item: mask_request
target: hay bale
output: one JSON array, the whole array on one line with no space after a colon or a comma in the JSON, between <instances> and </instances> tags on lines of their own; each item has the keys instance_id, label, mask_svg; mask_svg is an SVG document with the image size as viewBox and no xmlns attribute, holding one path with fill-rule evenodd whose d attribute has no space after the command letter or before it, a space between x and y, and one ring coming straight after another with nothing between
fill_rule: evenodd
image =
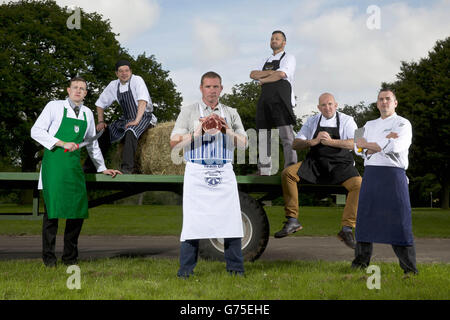
<instances>
[{"instance_id":1,"label":"hay bale","mask_svg":"<svg viewBox=\"0 0 450 320\"><path fill-rule=\"evenodd\" d=\"M175 124L173 120L172 122L168 122L160 123L144 132L139 139L135 159L136 163L136 167L140 173L156 175L183 175L185 167L184 162L178 165L174 164L171 158L170 139L170 135Z\"/></svg>"}]
</instances>

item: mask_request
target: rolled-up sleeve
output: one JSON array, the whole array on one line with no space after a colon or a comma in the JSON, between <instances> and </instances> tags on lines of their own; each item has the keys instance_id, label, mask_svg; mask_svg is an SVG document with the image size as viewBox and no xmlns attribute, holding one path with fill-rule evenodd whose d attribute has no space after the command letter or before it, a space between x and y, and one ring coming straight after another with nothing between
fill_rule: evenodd
<instances>
[{"instance_id":1,"label":"rolled-up sleeve","mask_svg":"<svg viewBox=\"0 0 450 320\"><path fill-rule=\"evenodd\" d=\"M96 102L95 105L98 107L105 109L107 108L117 99L116 94L114 87L114 81L111 81L105 89L100 95L100 96Z\"/></svg>"}]
</instances>

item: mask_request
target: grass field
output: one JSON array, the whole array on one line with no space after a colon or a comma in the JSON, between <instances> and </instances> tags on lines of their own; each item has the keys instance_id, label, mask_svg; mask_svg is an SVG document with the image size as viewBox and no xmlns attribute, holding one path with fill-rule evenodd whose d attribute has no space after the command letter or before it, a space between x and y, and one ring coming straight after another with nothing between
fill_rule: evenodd
<instances>
[{"instance_id":1,"label":"grass field","mask_svg":"<svg viewBox=\"0 0 450 320\"><path fill-rule=\"evenodd\" d=\"M130 299L134 300L141 299L189 300L205 299L246 300L349 299L429 299L442 300L449 299L450 281L450 264L429 264L419 265L420 275L404 278L400 268L395 263L377 263L381 270L381 288L370 290L366 287L367 278L371 275L362 270L351 270L349 263L341 262L330 263L326 262L284 261L258 261L246 264L247 275L243 277L229 276L225 271L224 264L219 262L200 261L195 271L195 276L186 280L181 280L174 276L179 265L175 259L136 258L132 259L119 258L79 262L81 290L70 290L65 286L70 274L66 273L66 267L61 265L54 269L46 269L40 261L9 261L0 263L0 299Z\"/></svg>"},{"instance_id":2,"label":"grass field","mask_svg":"<svg viewBox=\"0 0 450 320\"><path fill-rule=\"evenodd\" d=\"M45 268L40 260L20 260L0 261L0 300L41 299L47 300L60 299L87 299L138 300L142 299L191 300L217 299L224 300L286 300L309 299L320 300L351 299L364 300L369 299L448 300L450 296L450 264L419 264L420 275L405 278L397 263L376 263L381 269L381 289L368 290L366 283L369 276L364 270L351 270L349 262L271 261L258 261L246 264L246 277L230 277L225 271L224 263L200 260L194 277L182 281L175 276L179 261L175 259L136 258L112 258L80 262L81 290L70 290L65 286L70 274L66 273L66 266L60 265L55 269ZM181 229L182 211L180 206L120 206L104 205L90 210L90 216L83 227L82 235L179 235ZM300 220L304 226L304 230L295 236L335 236L339 228L342 208L332 208L302 207ZM437 209L414 209L413 214L413 229L416 237L450 237L450 212ZM41 221L0 221L0 235L36 235L41 233ZM272 234L280 228L284 219L283 207L266 207ZM32 208L2 205L0 212L23 212ZM63 231L64 223L60 223L59 234Z\"/></svg>"}]
</instances>

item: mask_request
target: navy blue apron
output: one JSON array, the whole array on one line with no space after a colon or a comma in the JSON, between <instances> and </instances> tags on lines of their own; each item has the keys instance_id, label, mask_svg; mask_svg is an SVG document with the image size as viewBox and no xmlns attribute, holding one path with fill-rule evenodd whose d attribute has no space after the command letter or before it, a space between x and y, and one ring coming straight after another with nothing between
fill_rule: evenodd
<instances>
[{"instance_id":1,"label":"navy blue apron","mask_svg":"<svg viewBox=\"0 0 450 320\"><path fill-rule=\"evenodd\" d=\"M291 103L292 87L288 80L281 79L275 82L262 84L260 97L258 101L256 113L256 125L257 129L270 129L274 127L290 125L296 125L296 118L293 111L293 107ZM280 66L280 62L286 54L284 52L279 60L274 60L270 62L266 61L263 67L262 71L271 70L278 70Z\"/></svg>"},{"instance_id":2,"label":"navy blue apron","mask_svg":"<svg viewBox=\"0 0 450 320\"><path fill-rule=\"evenodd\" d=\"M143 116L141 120L137 126L130 126L126 129L125 126L128 122L134 121L137 115L138 107L132 94L131 87L130 89L131 77L128 83L128 91L121 93L120 90L120 80L117 88L117 99L119 103L123 110L123 114L120 119L114 122L110 126L110 135L111 143L121 140L125 135L126 131L131 130L134 134L137 139L142 135L151 124L152 114L149 112L144 112Z\"/></svg>"},{"instance_id":3,"label":"navy blue apron","mask_svg":"<svg viewBox=\"0 0 450 320\"><path fill-rule=\"evenodd\" d=\"M326 146L320 143L318 145L311 147L305 159L302 163L298 171L298 175L301 179L314 184L340 184L353 177L360 175L354 165L354 160L351 152L347 149ZM313 139L322 131L328 132L332 139L340 139L340 135L339 131L340 127L340 119L338 111L336 113L336 123L337 127L321 127L320 124L322 117L321 115L318 122L316 130L314 134Z\"/></svg>"},{"instance_id":4,"label":"navy blue apron","mask_svg":"<svg viewBox=\"0 0 450 320\"><path fill-rule=\"evenodd\" d=\"M361 242L382 243L403 246L410 246L414 244L412 231L411 210L407 179L406 174L404 169L395 167L379 166L366 166L360 190L356 227L355 231L356 241Z\"/></svg>"}]
</instances>

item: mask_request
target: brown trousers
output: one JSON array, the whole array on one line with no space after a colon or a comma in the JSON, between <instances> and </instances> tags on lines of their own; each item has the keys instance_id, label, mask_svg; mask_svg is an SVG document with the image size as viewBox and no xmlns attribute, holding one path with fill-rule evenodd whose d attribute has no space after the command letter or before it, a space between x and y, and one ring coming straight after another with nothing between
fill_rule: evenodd
<instances>
[{"instance_id":1,"label":"brown trousers","mask_svg":"<svg viewBox=\"0 0 450 320\"><path fill-rule=\"evenodd\" d=\"M298 189L297 185L301 178L297 174L302 162L300 162L284 169L281 174L282 182L283 195L285 203L285 213L286 217L291 217L298 218L299 205L298 200ZM345 207L344 208L341 225L344 226L355 227L356 223L357 210L360 190L362 179L359 175L358 177L353 177L343 182L342 185L347 189L348 193Z\"/></svg>"}]
</instances>

